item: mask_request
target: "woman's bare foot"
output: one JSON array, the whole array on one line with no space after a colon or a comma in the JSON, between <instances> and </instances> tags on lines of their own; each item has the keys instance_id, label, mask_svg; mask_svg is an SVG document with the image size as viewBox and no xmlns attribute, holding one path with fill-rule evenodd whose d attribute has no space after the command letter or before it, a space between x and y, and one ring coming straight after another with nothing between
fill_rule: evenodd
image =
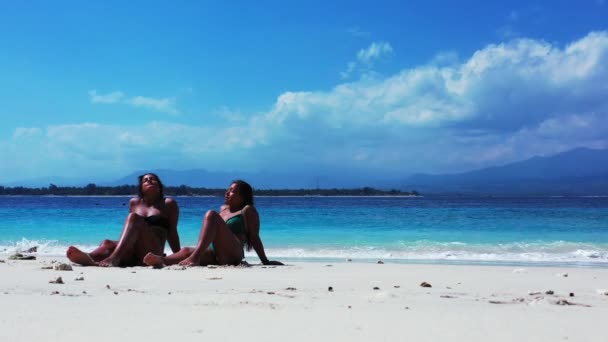
<instances>
[{"instance_id":1,"label":"woman's bare foot","mask_svg":"<svg viewBox=\"0 0 608 342\"><path fill-rule=\"evenodd\" d=\"M115 257L109 257L99 262L98 265L101 267L118 267L120 264L120 259Z\"/></svg>"},{"instance_id":2,"label":"woman's bare foot","mask_svg":"<svg viewBox=\"0 0 608 342\"><path fill-rule=\"evenodd\" d=\"M73 246L71 246L67 249L66 254L67 258L72 262L84 266L98 266L98 263L94 261L90 255L84 252Z\"/></svg>"},{"instance_id":3,"label":"woman's bare foot","mask_svg":"<svg viewBox=\"0 0 608 342\"><path fill-rule=\"evenodd\" d=\"M152 266L156 268L160 268L164 266L165 262L163 257L157 255L150 252L143 258L143 262L147 265Z\"/></svg>"},{"instance_id":4,"label":"woman's bare foot","mask_svg":"<svg viewBox=\"0 0 608 342\"><path fill-rule=\"evenodd\" d=\"M191 255L191 256L187 258L180 262L179 261L179 265L184 266L200 266L200 259L198 258L193 257L193 255Z\"/></svg>"}]
</instances>

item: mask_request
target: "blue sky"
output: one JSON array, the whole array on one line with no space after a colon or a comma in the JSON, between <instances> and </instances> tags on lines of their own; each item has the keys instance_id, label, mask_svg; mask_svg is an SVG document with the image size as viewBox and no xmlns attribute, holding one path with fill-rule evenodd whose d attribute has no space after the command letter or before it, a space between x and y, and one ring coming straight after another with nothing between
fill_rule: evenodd
<instances>
[{"instance_id":1,"label":"blue sky","mask_svg":"<svg viewBox=\"0 0 608 342\"><path fill-rule=\"evenodd\" d=\"M101 2L55 1L3 2L0 6L0 158L0 184L48 176L85 179L97 182L118 178L137 170L168 168L181 170L309 172L316 175L348 172L372 178L405 176L416 172L450 173L509 163L538 155L550 155L577 147L608 148L608 0L553 1L510 1L499 5L485 1L430 1L252 1L105 1Z\"/></svg>"}]
</instances>

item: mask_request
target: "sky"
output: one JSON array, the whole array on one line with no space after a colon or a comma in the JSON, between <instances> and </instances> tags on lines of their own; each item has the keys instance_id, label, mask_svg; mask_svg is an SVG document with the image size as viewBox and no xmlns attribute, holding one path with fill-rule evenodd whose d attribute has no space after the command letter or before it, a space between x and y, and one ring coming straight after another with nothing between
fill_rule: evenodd
<instances>
[{"instance_id":1,"label":"sky","mask_svg":"<svg viewBox=\"0 0 608 342\"><path fill-rule=\"evenodd\" d=\"M316 177L320 174L357 174L368 178L403 177L416 173L452 173L511 163L535 156L547 156L579 147L608 149L608 0L514 1L495 3L487 1L261 1L5 1L0 3L0 185L53 176L97 182L119 178L138 170L162 169L246 172L295 172Z\"/></svg>"}]
</instances>

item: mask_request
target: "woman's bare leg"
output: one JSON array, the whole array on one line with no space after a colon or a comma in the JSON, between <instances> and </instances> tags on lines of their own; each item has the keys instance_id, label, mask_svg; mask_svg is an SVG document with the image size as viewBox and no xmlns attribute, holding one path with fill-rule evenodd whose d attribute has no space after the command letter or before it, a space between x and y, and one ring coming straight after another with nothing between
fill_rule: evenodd
<instances>
[{"instance_id":1,"label":"woman's bare leg","mask_svg":"<svg viewBox=\"0 0 608 342\"><path fill-rule=\"evenodd\" d=\"M189 247L184 247L177 252L165 257L160 255L149 252L144 258L143 261L146 265L158 267L159 266L167 266L176 264L185 259L191 255L194 249Z\"/></svg>"},{"instance_id":2,"label":"woman's bare leg","mask_svg":"<svg viewBox=\"0 0 608 342\"><path fill-rule=\"evenodd\" d=\"M116 247L117 244L116 241L106 239L102 241L100 245L96 249L89 253L86 253L75 247L71 246L67 249L66 254L67 258L74 263L79 264L85 266L97 266L98 262L108 257L113 251Z\"/></svg>"},{"instance_id":3,"label":"woman's bare leg","mask_svg":"<svg viewBox=\"0 0 608 342\"><path fill-rule=\"evenodd\" d=\"M99 262L99 266L106 267L113 267L120 266L121 262L134 256L135 248L135 243L145 234L143 230L149 227L148 226L144 219L140 216L131 212L126 218L123 230L120 238L114 251L107 257Z\"/></svg>"},{"instance_id":4,"label":"woman's bare leg","mask_svg":"<svg viewBox=\"0 0 608 342\"><path fill-rule=\"evenodd\" d=\"M194 250L194 248L188 247L184 247L177 252L168 256L163 256L151 253L149 253L144 257L143 262L147 265L157 267L168 266L176 264L184 260L190 256ZM217 264L214 251L209 248L207 248L204 252L200 260L200 265L208 265Z\"/></svg>"},{"instance_id":5,"label":"woman's bare leg","mask_svg":"<svg viewBox=\"0 0 608 342\"><path fill-rule=\"evenodd\" d=\"M218 263L222 264L227 261L230 263L234 260L238 259L237 263L243 258L243 251L239 239L232 233L224 221L218 213L210 210L204 217L198 241L196 246L189 257L178 263L181 265L191 266L201 265L202 261L208 261L201 259L212 242L214 244L215 254Z\"/></svg>"}]
</instances>

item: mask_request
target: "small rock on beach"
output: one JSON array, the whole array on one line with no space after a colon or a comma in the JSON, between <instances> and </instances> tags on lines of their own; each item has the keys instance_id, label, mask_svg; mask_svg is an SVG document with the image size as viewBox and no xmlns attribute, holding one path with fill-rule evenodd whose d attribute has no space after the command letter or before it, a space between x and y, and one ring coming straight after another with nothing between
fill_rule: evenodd
<instances>
[{"instance_id":1,"label":"small rock on beach","mask_svg":"<svg viewBox=\"0 0 608 342\"><path fill-rule=\"evenodd\" d=\"M57 277L57 278L50 280L49 283L60 284L64 284L62 277Z\"/></svg>"},{"instance_id":2,"label":"small rock on beach","mask_svg":"<svg viewBox=\"0 0 608 342\"><path fill-rule=\"evenodd\" d=\"M420 284L421 287L425 287L430 288L433 286L431 284L425 281L424 281Z\"/></svg>"}]
</instances>

